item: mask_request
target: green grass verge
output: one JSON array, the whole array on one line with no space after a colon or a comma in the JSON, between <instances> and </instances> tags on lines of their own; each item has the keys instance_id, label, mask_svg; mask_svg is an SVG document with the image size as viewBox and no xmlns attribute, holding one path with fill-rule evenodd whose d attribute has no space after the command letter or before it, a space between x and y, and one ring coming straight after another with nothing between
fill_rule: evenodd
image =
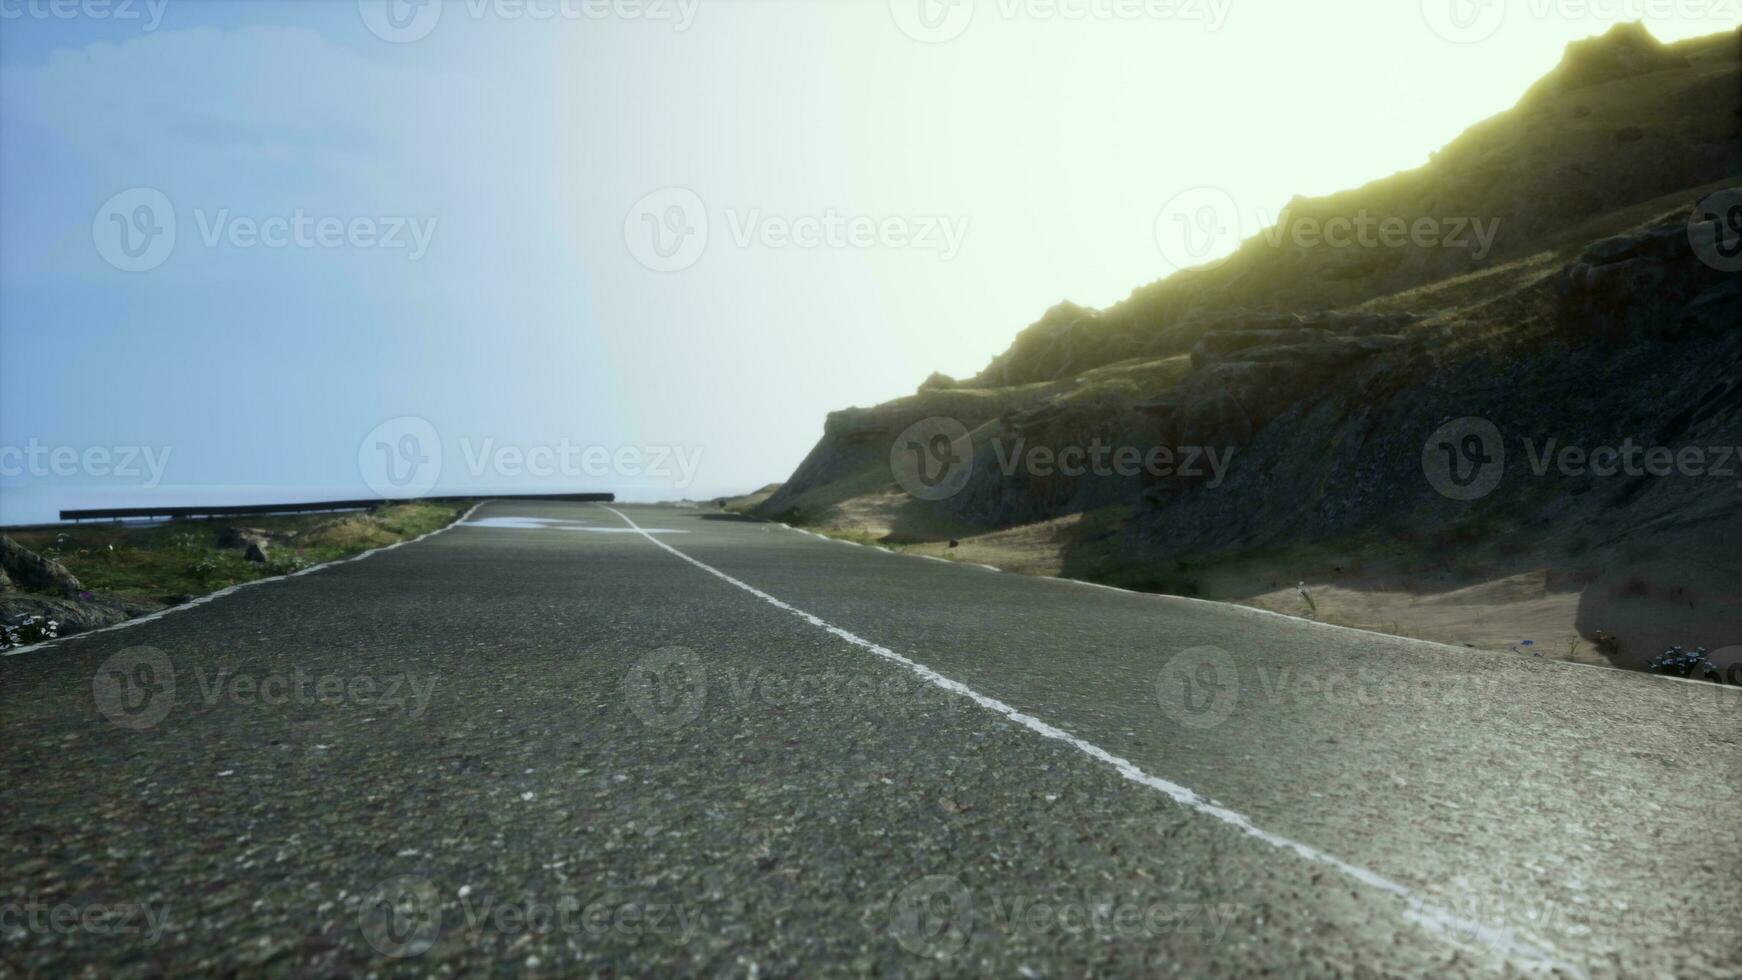
<instances>
[{"instance_id":1,"label":"green grass verge","mask_svg":"<svg viewBox=\"0 0 1742 980\"><path fill-rule=\"evenodd\" d=\"M7 532L17 543L65 565L89 591L138 601L164 602L173 597L199 595L237 584L285 574L426 534L452 523L471 504L418 502L386 506L367 513L272 515L172 521L153 525L95 524L56 529ZM228 527L256 528L289 538L272 540L266 564L248 561L241 550L217 548L220 531Z\"/></svg>"}]
</instances>

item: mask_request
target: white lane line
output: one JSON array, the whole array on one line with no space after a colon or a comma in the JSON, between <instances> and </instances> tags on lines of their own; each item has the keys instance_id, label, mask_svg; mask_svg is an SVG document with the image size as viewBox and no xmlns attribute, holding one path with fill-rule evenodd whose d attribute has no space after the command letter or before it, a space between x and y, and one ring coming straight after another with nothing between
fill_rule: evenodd
<instances>
[{"instance_id":1,"label":"white lane line","mask_svg":"<svg viewBox=\"0 0 1742 980\"><path fill-rule=\"evenodd\" d=\"M1188 788L1147 773L1132 762L1074 736L990 696L984 695L896 652L829 623L694 558L650 534L642 533L643 538L690 564L849 643L906 668L937 687L966 697L1046 738L1062 742L1111 767L1128 780L1163 793L1185 807L1214 818L1254 838L1305 859L1328 866L1353 880L1401 898L1407 906L1406 917L1463 947L1462 939L1474 940L1505 957L1517 957L1536 969L1560 970L1577 977L1586 976L1582 969L1555 956L1550 945L1525 939L1512 930L1471 920L1423 899L1406 886L1317 849L1259 828L1243 815L1204 798ZM619 510L599 504L637 531L642 530L633 520Z\"/></svg>"},{"instance_id":2,"label":"white lane line","mask_svg":"<svg viewBox=\"0 0 1742 980\"><path fill-rule=\"evenodd\" d=\"M196 598L186 603L107 626L0 652L0 657L15 656L79 640L83 638L130 628L217 600L246 588L257 586L314 573L330 567L363 560L374 555L416 543L464 524L477 509L490 501L484 499L449 524L420 536L366 551L356 555L319 564L286 575L269 577L236 584Z\"/></svg>"}]
</instances>

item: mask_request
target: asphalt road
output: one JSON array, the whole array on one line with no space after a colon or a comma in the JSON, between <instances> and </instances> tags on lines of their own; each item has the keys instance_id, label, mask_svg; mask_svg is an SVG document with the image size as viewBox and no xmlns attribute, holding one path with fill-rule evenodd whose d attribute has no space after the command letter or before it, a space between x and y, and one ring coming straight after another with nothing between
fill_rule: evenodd
<instances>
[{"instance_id":1,"label":"asphalt road","mask_svg":"<svg viewBox=\"0 0 1742 980\"><path fill-rule=\"evenodd\" d=\"M1021 577L830 541L729 515L665 508L493 502L462 525L414 544L240 591L150 622L0 658L0 976L245 971L283 974L934 975L1563 975L1737 977L1742 960L1742 691L1396 640L1243 610Z\"/></svg>"}]
</instances>

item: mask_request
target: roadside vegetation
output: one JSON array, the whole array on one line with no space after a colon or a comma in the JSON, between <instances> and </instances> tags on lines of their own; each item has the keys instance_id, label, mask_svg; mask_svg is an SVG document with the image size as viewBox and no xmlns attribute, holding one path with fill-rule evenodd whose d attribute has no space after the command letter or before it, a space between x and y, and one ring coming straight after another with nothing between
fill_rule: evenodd
<instances>
[{"instance_id":1,"label":"roadside vegetation","mask_svg":"<svg viewBox=\"0 0 1742 980\"><path fill-rule=\"evenodd\" d=\"M177 604L234 585L287 574L423 535L452 523L471 506L470 502L444 503L416 502L383 506L368 512L245 516L152 523L97 523L50 528L6 531L6 537L77 579L52 583L22 581L15 575L0 596L0 621L11 627L1 648L30 643L115 622Z\"/></svg>"}]
</instances>

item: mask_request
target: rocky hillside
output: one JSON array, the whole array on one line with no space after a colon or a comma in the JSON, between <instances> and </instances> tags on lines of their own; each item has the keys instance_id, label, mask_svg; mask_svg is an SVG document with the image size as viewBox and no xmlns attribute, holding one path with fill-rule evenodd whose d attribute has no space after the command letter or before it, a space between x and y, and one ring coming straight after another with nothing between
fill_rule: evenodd
<instances>
[{"instance_id":1,"label":"rocky hillside","mask_svg":"<svg viewBox=\"0 0 1742 980\"><path fill-rule=\"evenodd\" d=\"M1578 631L1619 662L1640 663L1658 643L1742 645L1741 460L1723 478L1717 447L1742 445L1742 264L1729 261L1725 235L1742 234L1742 48L1734 34L1665 46L1634 24L1570 47L1561 65L1509 111L1472 128L1420 167L1332 197L1293 200L1278 222L1221 263L1159 280L1105 311L1061 303L1028 328L978 376L960 382L934 375L913 398L831 414L819 445L758 513L903 542L959 537L1084 514L1104 515L1093 537L1069 540L1065 571L1166 591L1193 591L1186 571L1269 553L1363 555L1400 545L1410 563L1465 562L1497 576L1542 567L1581 598ZM1466 218L1493 231L1487 248L1448 248L1385 240L1333 246L1316 234L1338 218L1396 220L1399 228ZM1690 589L1703 590L1680 613L1618 614L1616 592ZM1630 445L1672 453L1670 467L1588 465ZM1679 452L1713 450L1697 468Z\"/></svg>"}]
</instances>

